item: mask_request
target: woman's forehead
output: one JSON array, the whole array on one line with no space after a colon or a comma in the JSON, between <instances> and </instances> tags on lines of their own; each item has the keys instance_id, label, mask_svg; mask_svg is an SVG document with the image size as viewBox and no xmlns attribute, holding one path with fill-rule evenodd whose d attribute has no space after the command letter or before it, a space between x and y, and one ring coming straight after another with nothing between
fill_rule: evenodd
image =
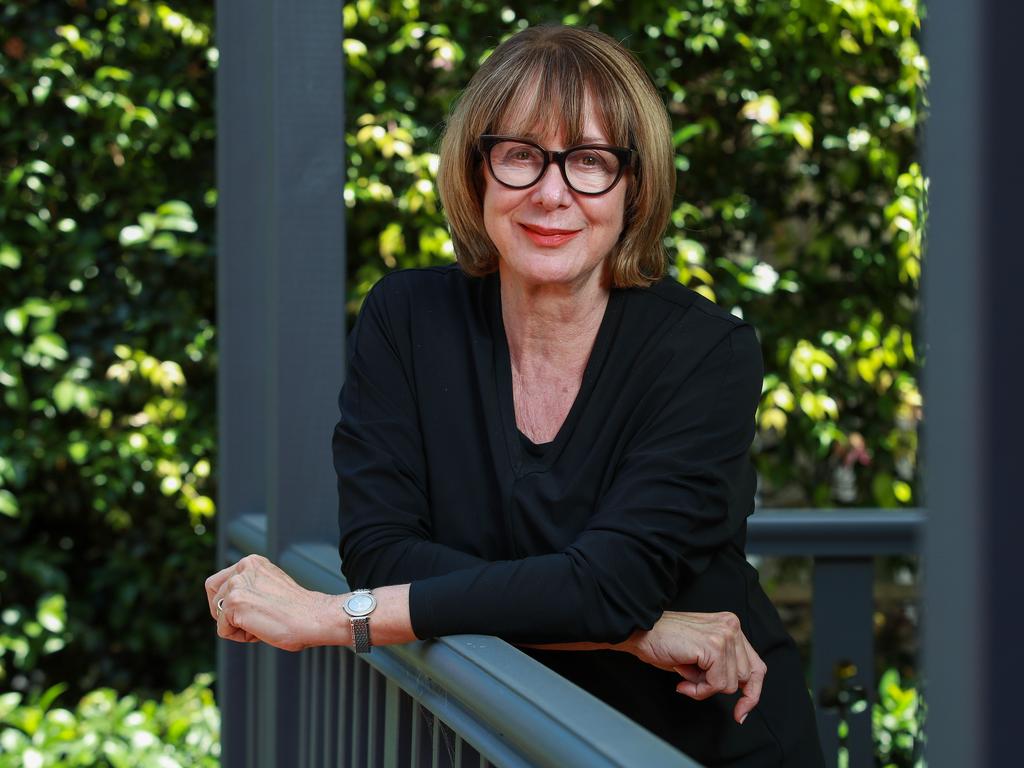
<instances>
[{"instance_id":1,"label":"woman's forehead","mask_svg":"<svg viewBox=\"0 0 1024 768\"><path fill-rule=\"evenodd\" d=\"M588 93L577 99L560 99L554 94L545 93L545 89L537 85L522 87L513 96L499 117L493 132L506 135L515 135L540 141L560 140L565 143L606 142L610 141L603 114L597 106L597 101Z\"/></svg>"}]
</instances>

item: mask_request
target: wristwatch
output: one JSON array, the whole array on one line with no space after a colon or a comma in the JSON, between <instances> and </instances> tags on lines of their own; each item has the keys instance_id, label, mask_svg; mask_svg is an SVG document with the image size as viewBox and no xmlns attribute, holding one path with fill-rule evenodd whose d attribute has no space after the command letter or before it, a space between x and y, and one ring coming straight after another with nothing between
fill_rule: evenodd
<instances>
[{"instance_id":1,"label":"wristwatch","mask_svg":"<svg viewBox=\"0 0 1024 768\"><path fill-rule=\"evenodd\" d=\"M353 633L353 645L356 653L370 653L371 647L369 617L376 607L377 602L369 589L359 589L354 591L342 606L345 613L349 616Z\"/></svg>"}]
</instances>

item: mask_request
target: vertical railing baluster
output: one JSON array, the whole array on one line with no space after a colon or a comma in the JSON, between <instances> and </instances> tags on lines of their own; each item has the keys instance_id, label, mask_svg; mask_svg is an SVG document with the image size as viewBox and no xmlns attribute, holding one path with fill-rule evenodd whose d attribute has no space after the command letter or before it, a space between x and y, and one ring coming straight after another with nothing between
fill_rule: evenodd
<instances>
[{"instance_id":1,"label":"vertical railing baluster","mask_svg":"<svg viewBox=\"0 0 1024 768\"><path fill-rule=\"evenodd\" d=\"M352 700L352 654L346 650L338 649L338 655L339 669L337 682L339 693L337 740L337 768L347 768L350 764L348 747L351 739L351 723L353 715Z\"/></svg>"},{"instance_id":2,"label":"vertical railing baluster","mask_svg":"<svg viewBox=\"0 0 1024 768\"><path fill-rule=\"evenodd\" d=\"M320 647L312 649L313 652L309 671L310 687L310 711L308 751L309 768L320 768L319 758L322 735L318 726L323 714L323 667L325 648Z\"/></svg>"},{"instance_id":3,"label":"vertical railing baluster","mask_svg":"<svg viewBox=\"0 0 1024 768\"><path fill-rule=\"evenodd\" d=\"M257 704L261 695L257 662L259 648L255 645L250 645L247 649L246 672L251 694L245 704L246 709L247 735L245 742L245 764L247 768L257 768L256 762L257 714Z\"/></svg>"},{"instance_id":4,"label":"vertical railing baluster","mask_svg":"<svg viewBox=\"0 0 1024 768\"><path fill-rule=\"evenodd\" d=\"M315 651L308 650L301 653L299 661L300 678L298 688L299 710L299 731L297 738L299 748L298 765L302 768L308 768L308 740L311 729L309 725L310 719L310 699L311 695L310 686L311 681L309 671L312 656Z\"/></svg>"},{"instance_id":5,"label":"vertical railing baluster","mask_svg":"<svg viewBox=\"0 0 1024 768\"><path fill-rule=\"evenodd\" d=\"M845 719L849 729L846 741L850 766L871 766L873 753L870 706L874 684L874 559L870 557L815 557L814 565L812 606L813 622L812 669L819 733L827 765L836 767L841 744L838 731L839 720ZM859 698L867 708L857 713L849 711Z\"/></svg>"},{"instance_id":6,"label":"vertical railing baluster","mask_svg":"<svg viewBox=\"0 0 1024 768\"><path fill-rule=\"evenodd\" d=\"M320 739L321 745L318 766L330 767L333 763L334 759L332 752L333 740L333 734L340 724L337 714L339 694L336 678L334 673L337 665L337 655L339 651L337 648L325 648L323 654L322 687L322 707L320 723L321 735Z\"/></svg>"},{"instance_id":7,"label":"vertical railing baluster","mask_svg":"<svg viewBox=\"0 0 1024 768\"><path fill-rule=\"evenodd\" d=\"M410 765L414 768L424 768L424 762L422 758L424 742L424 720L423 707L417 702L413 702L410 726Z\"/></svg>"},{"instance_id":8,"label":"vertical railing baluster","mask_svg":"<svg viewBox=\"0 0 1024 768\"><path fill-rule=\"evenodd\" d=\"M380 726L379 706L378 697L380 673L366 664L368 670L367 687L367 726L366 730L367 746L367 754L366 765L370 768L377 768L382 758L378 748L378 737Z\"/></svg>"},{"instance_id":9,"label":"vertical railing baluster","mask_svg":"<svg viewBox=\"0 0 1024 768\"><path fill-rule=\"evenodd\" d=\"M385 766L396 766L398 762L398 755L400 751L401 709L401 690L393 681L387 680L385 690L383 741L383 762Z\"/></svg>"},{"instance_id":10,"label":"vertical railing baluster","mask_svg":"<svg viewBox=\"0 0 1024 768\"><path fill-rule=\"evenodd\" d=\"M441 764L440 759L440 747L441 735L440 731L441 723L440 719L436 715L433 717L431 739L431 764L432 768L440 768Z\"/></svg>"},{"instance_id":11,"label":"vertical railing baluster","mask_svg":"<svg viewBox=\"0 0 1024 768\"><path fill-rule=\"evenodd\" d=\"M366 680L369 670L367 665L357 657L353 656L352 679L352 704L351 755L350 765L354 768L366 768L366 729L367 721Z\"/></svg>"}]
</instances>

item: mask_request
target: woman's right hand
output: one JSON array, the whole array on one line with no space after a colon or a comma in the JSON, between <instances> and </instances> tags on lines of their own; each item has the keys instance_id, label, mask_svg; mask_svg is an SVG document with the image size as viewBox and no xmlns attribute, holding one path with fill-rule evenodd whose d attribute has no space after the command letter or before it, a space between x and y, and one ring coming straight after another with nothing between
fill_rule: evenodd
<instances>
[{"instance_id":1,"label":"woman's right hand","mask_svg":"<svg viewBox=\"0 0 1024 768\"><path fill-rule=\"evenodd\" d=\"M649 631L637 630L621 648L631 653L644 662L669 671L675 671L685 679L677 685L677 691L694 699L702 700L719 693L743 691L734 708L734 718L741 724L759 700L767 667L745 638L737 615L728 612L706 613L666 611Z\"/></svg>"}]
</instances>

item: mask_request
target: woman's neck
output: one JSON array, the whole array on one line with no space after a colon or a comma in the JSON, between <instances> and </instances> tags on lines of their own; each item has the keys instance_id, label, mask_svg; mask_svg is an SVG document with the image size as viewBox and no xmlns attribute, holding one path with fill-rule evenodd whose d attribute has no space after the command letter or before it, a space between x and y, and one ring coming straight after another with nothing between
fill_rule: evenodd
<instances>
[{"instance_id":1,"label":"woman's neck","mask_svg":"<svg viewBox=\"0 0 1024 768\"><path fill-rule=\"evenodd\" d=\"M600 280L594 278L580 285L545 285L527 284L503 273L501 277L502 315L512 364L516 369L533 368L540 362L582 372L589 357L608 302L610 287Z\"/></svg>"}]
</instances>

